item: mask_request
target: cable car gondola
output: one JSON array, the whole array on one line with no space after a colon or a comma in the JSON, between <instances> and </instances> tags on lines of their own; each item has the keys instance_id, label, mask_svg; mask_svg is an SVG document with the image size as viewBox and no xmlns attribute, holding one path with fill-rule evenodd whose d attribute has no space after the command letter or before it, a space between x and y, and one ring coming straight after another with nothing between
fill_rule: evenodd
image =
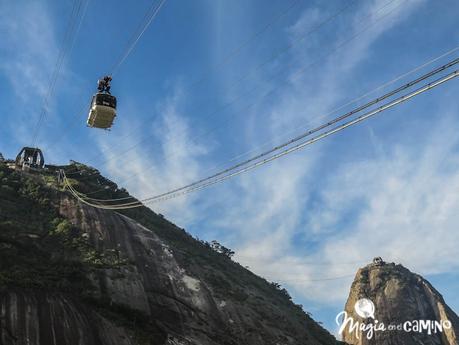
<instances>
[{"instance_id":1,"label":"cable car gondola","mask_svg":"<svg viewBox=\"0 0 459 345\"><path fill-rule=\"evenodd\" d=\"M94 95L91 102L87 123L89 127L105 129L109 129L112 127L114 120L116 116L116 110L117 102L116 97L110 94L110 88L111 76L106 76L98 81L98 90L99 92Z\"/></svg>"}]
</instances>

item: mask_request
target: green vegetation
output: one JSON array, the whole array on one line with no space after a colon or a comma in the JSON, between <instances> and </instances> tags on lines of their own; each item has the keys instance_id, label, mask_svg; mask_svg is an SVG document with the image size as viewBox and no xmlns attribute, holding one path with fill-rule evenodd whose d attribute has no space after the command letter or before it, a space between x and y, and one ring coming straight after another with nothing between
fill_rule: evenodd
<instances>
[{"instance_id":1,"label":"green vegetation","mask_svg":"<svg viewBox=\"0 0 459 345\"><path fill-rule=\"evenodd\" d=\"M129 263L127 259L122 257L118 249L97 250L90 244L89 235L84 233L58 214L59 187L53 173L34 175L22 174L7 168L5 164L0 163L0 291L12 287L53 290L78 296L84 301L96 307L101 314L129 330L138 344L150 344L152 333L157 339L165 335L143 314L126 306L117 305L103 296L97 296L95 289L88 277L90 273L102 269L117 269ZM75 179L74 184L78 183Z\"/></svg>"},{"instance_id":2,"label":"green vegetation","mask_svg":"<svg viewBox=\"0 0 459 345\"><path fill-rule=\"evenodd\" d=\"M213 250L229 258L230 259L234 256L235 252L219 243L218 241L214 240L209 243L205 242L203 242Z\"/></svg>"},{"instance_id":3,"label":"green vegetation","mask_svg":"<svg viewBox=\"0 0 459 345\"><path fill-rule=\"evenodd\" d=\"M48 187L56 185L53 176L45 175L43 179L38 176L21 174L9 169L3 163L0 167L0 176L1 180L0 195L0 287L17 286L15 287L56 289L61 291L77 293L83 296L90 295L93 289L87 277L88 272L92 269L101 268L116 268L127 263L126 259L121 258L118 251L112 250L101 252L92 247L85 236L67 220L59 217L56 206L52 200L59 200L57 190Z\"/></svg>"}]
</instances>

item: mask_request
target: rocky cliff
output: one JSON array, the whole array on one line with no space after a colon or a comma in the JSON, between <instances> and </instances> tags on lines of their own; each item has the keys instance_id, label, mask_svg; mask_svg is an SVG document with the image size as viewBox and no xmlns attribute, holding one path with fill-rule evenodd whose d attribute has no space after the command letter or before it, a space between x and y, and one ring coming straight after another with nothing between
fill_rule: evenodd
<instances>
[{"instance_id":1,"label":"rocky cliff","mask_svg":"<svg viewBox=\"0 0 459 345\"><path fill-rule=\"evenodd\" d=\"M30 174L17 172L0 163L0 344L29 345L123 345L146 344L195 345L223 344L228 345L335 344L335 339L292 302L287 292L248 271L229 257L213 250L209 244L197 240L161 216L146 208L118 212L96 209L80 204L58 186L52 166L48 171ZM125 197L128 193L89 168L74 164L66 170L80 170L72 182L79 191L102 190L93 197L102 198Z\"/></svg>"},{"instance_id":2,"label":"rocky cliff","mask_svg":"<svg viewBox=\"0 0 459 345\"><path fill-rule=\"evenodd\" d=\"M345 325L343 339L346 343L356 345L435 345L457 345L459 337L459 318L446 304L439 292L435 290L431 284L422 277L411 272L400 264L386 263L381 261L369 265L360 269L357 273L349 294L345 307L347 315L347 325L344 318L340 323ZM352 330L353 321L355 326L358 322L358 327ZM360 328L363 323L364 329Z\"/></svg>"}]
</instances>

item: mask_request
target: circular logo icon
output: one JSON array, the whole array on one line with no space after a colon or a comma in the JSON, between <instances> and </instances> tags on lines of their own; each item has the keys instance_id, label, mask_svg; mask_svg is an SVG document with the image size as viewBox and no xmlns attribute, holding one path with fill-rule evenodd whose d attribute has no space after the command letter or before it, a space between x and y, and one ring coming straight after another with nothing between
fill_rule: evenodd
<instances>
[{"instance_id":1,"label":"circular logo icon","mask_svg":"<svg viewBox=\"0 0 459 345\"><path fill-rule=\"evenodd\" d=\"M364 318L368 318L370 317L374 319L375 307L374 303L370 300L366 298L363 298L358 300L355 304L354 308L356 312L360 317Z\"/></svg>"}]
</instances>

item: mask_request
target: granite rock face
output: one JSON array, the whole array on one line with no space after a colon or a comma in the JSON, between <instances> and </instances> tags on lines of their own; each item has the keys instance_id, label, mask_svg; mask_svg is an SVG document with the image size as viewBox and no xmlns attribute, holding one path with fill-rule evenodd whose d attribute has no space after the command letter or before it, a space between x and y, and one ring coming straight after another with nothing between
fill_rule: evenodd
<instances>
[{"instance_id":1,"label":"granite rock face","mask_svg":"<svg viewBox=\"0 0 459 345\"><path fill-rule=\"evenodd\" d=\"M459 318L446 304L442 296L428 281L398 264L381 262L371 264L358 270L345 306L346 314L356 322L373 325L375 330L372 336L368 339L370 329L350 331L349 322L343 333L343 341L349 344L360 345L458 345L459 329ZM359 315L355 307L357 301L364 298L371 300L374 305L374 319L365 314L365 310L370 311L372 309L360 308L360 313L363 317ZM389 325L401 325L399 329L389 329ZM386 330L377 330L382 324L386 326ZM428 322L420 327L420 320L425 320Z\"/></svg>"},{"instance_id":2,"label":"granite rock face","mask_svg":"<svg viewBox=\"0 0 459 345\"><path fill-rule=\"evenodd\" d=\"M226 256L222 255L157 214L146 208L121 213L89 207L75 200L67 193L56 187L52 176L29 176L0 166L0 298L0 345L118 345L151 344L188 345L303 345L336 344L335 338L292 302L287 292L255 275Z\"/></svg>"}]
</instances>

